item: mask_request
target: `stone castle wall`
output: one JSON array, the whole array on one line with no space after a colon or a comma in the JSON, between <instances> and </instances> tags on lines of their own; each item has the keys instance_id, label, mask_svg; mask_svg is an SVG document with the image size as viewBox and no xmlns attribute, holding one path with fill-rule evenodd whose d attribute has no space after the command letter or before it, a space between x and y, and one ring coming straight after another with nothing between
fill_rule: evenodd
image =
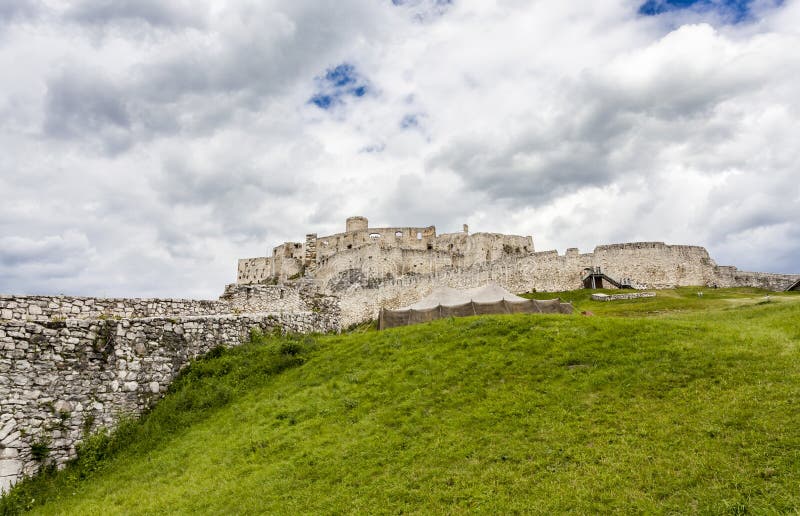
<instances>
[{"instance_id":1,"label":"stone castle wall","mask_svg":"<svg viewBox=\"0 0 800 516\"><path fill-rule=\"evenodd\" d=\"M108 298L65 296L26 296L0 295L0 320L41 321L62 318L118 318L170 316L205 315L230 313L228 303L219 301L176 299L154 299Z\"/></svg>"},{"instance_id":2,"label":"stone castle wall","mask_svg":"<svg viewBox=\"0 0 800 516\"><path fill-rule=\"evenodd\" d=\"M302 273L305 256L305 249L304 244L296 242L287 242L273 249L273 255L271 259L271 270L270 275L258 281L268 280L274 277L280 281L284 281L295 276L299 276Z\"/></svg>"},{"instance_id":3,"label":"stone castle wall","mask_svg":"<svg viewBox=\"0 0 800 516\"><path fill-rule=\"evenodd\" d=\"M800 275L794 274L781 274L754 272L740 271L735 267L725 266L719 266L714 279L714 285L722 288L742 286L752 287L775 291L782 291L800 279Z\"/></svg>"},{"instance_id":4,"label":"stone castle wall","mask_svg":"<svg viewBox=\"0 0 800 516\"><path fill-rule=\"evenodd\" d=\"M0 296L0 462L0 491L6 489L22 475L33 474L41 464L33 457L33 444L46 444L50 451L48 459L59 466L74 455L76 446L87 431L113 425L120 414L139 414L162 394L180 369L192 359L219 345L234 346L246 338L251 328L303 333L339 331L339 299L324 295L310 285L291 286L265 285L242 286L229 285L218 301L158 299L138 299L53 296Z\"/></svg>"},{"instance_id":5,"label":"stone castle wall","mask_svg":"<svg viewBox=\"0 0 800 516\"><path fill-rule=\"evenodd\" d=\"M436 240L436 230L434 226L422 227L404 227L370 228L359 225L348 228L347 232L317 238L317 254L319 258L326 258L337 253L356 248L360 246L372 244L381 244L387 247L424 250Z\"/></svg>"},{"instance_id":6,"label":"stone castle wall","mask_svg":"<svg viewBox=\"0 0 800 516\"><path fill-rule=\"evenodd\" d=\"M75 454L75 448L87 431L112 426L121 414L139 414L161 396L179 371L192 359L219 345L236 346L246 339L252 327L267 332L274 330L305 333L334 331L338 329L338 317L323 312L279 313L135 318L118 320L69 318L52 322L9 320L0 322L0 432L0 492L23 476L33 474L42 464L33 457L32 447L36 444L46 445L50 450L47 460L62 465Z\"/></svg>"},{"instance_id":7,"label":"stone castle wall","mask_svg":"<svg viewBox=\"0 0 800 516\"><path fill-rule=\"evenodd\" d=\"M361 269L345 270L325 284L325 291L339 295L343 327L376 317L381 307L398 308L412 304L421 299L438 287L471 288L494 282L514 293L537 291L564 291L582 288L583 269L599 267L606 274L615 279L628 278L639 289L660 289L684 286L734 287L749 286L779 291L784 289L799 279L800 275L792 275L744 272L732 267L717 267L704 248L695 246L667 245L659 242L636 243L598 246L593 253L579 253L573 249L561 256L555 251L540 252L519 258L514 257L464 268L443 267L433 273L381 279L365 275Z\"/></svg>"},{"instance_id":8,"label":"stone castle wall","mask_svg":"<svg viewBox=\"0 0 800 516\"><path fill-rule=\"evenodd\" d=\"M307 312L324 313L336 320L339 316L339 301L337 297L322 293L314 282L297 282L291 285L242 285L232 284L228 285L220 299L228 304L228 313L256 312Z\"/></svg>"},{"instance_id":9,"label":"stone castle wall","mask_svg":"<svg viewBox=\"0 0 800 516\"><path fill-rule=\"evenodd\" d=\"M237 282L244 284L257 283L271 277L273 273L272 257L258 257L256 258L247 258L238 260L237 275Z\"/></svg>"},{"instance_id":10,"label":"stone castle wall","mask_svg":"<svg viewBox=\"0 0 800 516\"><path fill-rule=\"evenodd\" d=\"M288 281L302 275L319 279L328 280L327 274L335 274L344 269L336 267L343 262L358 260L365 274L374 275L372 271L378 270L382 277L403 275L411 272L418 273L434 272L443 266L462 267L509 257L529 255L534 250L532 237L491 233L481 233L469 234L465 224L464 232L437 235L435 226L370 228L365 217L351 217L347 219L345 232L326 236L306 235L305 243L287 242L274 247L272 257L239 259L237 274L237 284L253 284ZM370 255L377 255L374 248L379 248L385 263L369 262ZM429 264L432 258L438 262Z\"/></svg>"},{"instance_id":11,"label":"stone castle wall","mask_svg":"<svg viewBox=\"0 0 800 516\"><path fill-rule=\"evenodd\" d=\"M343 251L323 259L318 266L314 278L319 284L326 284L332 281L338 281L342 271L358 270L366 277L378 279L399 277L408 274L427 274L448 268L461 267L463 263L458 256L443 251L415 249L403 249L395 247L384 247L378 244L371 244L355 249Z\"/></svg>"}]
</instances>

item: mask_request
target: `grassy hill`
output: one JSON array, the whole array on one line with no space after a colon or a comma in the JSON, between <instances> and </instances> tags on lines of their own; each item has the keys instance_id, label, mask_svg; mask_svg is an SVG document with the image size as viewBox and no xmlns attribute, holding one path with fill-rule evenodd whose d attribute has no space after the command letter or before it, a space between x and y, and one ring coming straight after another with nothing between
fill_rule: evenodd
<instances>
[{"instance_id":1,"label":"grassy hill","mask_svg":"<svg viewBox=\"0 0 800 516\"><path fill-rule=\"evenodd\" d=\"M68 470L23 483L0 503L7 513L26 507L43 514L272 513L517 513L590 512L767 513L800 511L800 295L770 295L751 289L704 291L681 289L658 293L658 298L602 303L589 301L587 291L568 294L579 310L592 310L596 317L523 315L452 319L386 331L311 337L257 337L248 345L195 362L154 410L139 422L125 422L116 434L95 436L83 449L82 459Z\"/></svg>"}]
</instances>

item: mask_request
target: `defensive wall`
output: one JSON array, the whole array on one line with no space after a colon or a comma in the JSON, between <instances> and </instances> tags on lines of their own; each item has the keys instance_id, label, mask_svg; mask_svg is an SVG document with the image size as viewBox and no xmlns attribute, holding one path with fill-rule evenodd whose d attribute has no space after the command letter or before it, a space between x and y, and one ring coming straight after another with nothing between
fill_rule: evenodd
<instances>
[{"instance_id":1,"label":"defensive wall","mask_svg":"<svg viewBox=\"0 0 800 516\"><path fill-rule=\"evenodd\" d=\"M800 275L757 273L740 271L734 267L716 265L703 247L664 244L658 241L598 246L592 253L579 253L577 249L570 249L562 256L556 251L537 252L520 258L512 257L486 263L479 263L467 268L443 267L429 274L410 274L399 277L375 277L371 268L354 268L342 270L321 286L324 292L339 296L342 328L375 317L381 308L398 308L412 304L441 286L463 289L477 287L494 282L515 293L538 291L549 292L582 289L583 270L587 268L599 268L611 278L629 278L637 289L660 289L686 286L731 287L749 286L778 291L783 290L799 279ZM380 255L373 255L372 260L380 262Z\"/></svg>"},{"instance_id":2,"label":"defensive wall","mask_svg":"<svg viewBox=\"0 0 800 516\"><path fill-rule=\"evenodd\" d=\"M165 316L206 315L230 313L230 306L225 302L205 300L171 299L153 299L107 298L68 296L26 296L0 295L0 320L41 321L49 321L55 318L135 318Z\"/></svg>"},{"instance_id":3,"label":"defensive wall","mask_svg":"<svg viewBox=\"0 0 800 516\"><path fill-rule=\"evenodd\" d=\"M140 414L164 393L176 374L192 359L219 345L234 346L241 343L254 327L266 333L274 330L303 333L339 331L338 301L302 284L291 287L263 285L240 287L228 286L220 301L152 299L117 299L57 296L0 296L0 485L0 491L5 490L22 476L33 474L45 461L59 466L75 455L75 447L87 432L113 425L122 414ZM46 449L46 457L36 456Z\"/></svg>"}]
</instances>

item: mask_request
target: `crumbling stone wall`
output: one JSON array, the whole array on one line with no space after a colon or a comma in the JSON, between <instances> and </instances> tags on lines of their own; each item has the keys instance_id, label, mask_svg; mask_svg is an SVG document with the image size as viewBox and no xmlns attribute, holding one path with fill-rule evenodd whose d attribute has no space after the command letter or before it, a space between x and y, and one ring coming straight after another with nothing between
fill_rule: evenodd
<instances>
[{"instance_id":1,"label":"crumbling stone wall","mask_svg":"<svg viewBox=\"0 0 800 516\"><path fill-rule=\"evenodd\" d=\"M0 295L0 320L41 321L63 318L120 318L222 314L231 312L228 303L219 301L174 299L97 298L93 297L59 296L30 296Z\"/></svg>"},{"instance_id":2,"label":"crumbling stone wall","mask_svg":"<svg viewBox=\"0 0 800 516\"><path fill-rule=\"evenodd\" d=\"M256 312L266 311L275 312L291 312L308 311L308 307L300 295L300 288L288 285L243 285L231 284L226 286L225 290L220 299L226 302L229 313Z\"/></svg>"},{"instance_id":3,"label":"crumbling stone wall","mask_svg":"<svg viewBox=\"0 0 800 516\"><path fill-rule=\"evenodd\" d=\"M379 279L393 278L409 274L428 274L444 269L463 266L463 261L461 256L442 251L393 248L386 248L374 243L357 249L347 250L328 257L321 260L314 277L319 283L324 284L331 282L338 282L343 271L358 271L363 275L370 278Z\"/></svg>"},{"instance_id":4,"label":"crumbling stone wall","mask_svg":"<svg viewBox=\"0 0 800 516\"><path fill-rule=\"evenodd\" d=\"M337 330L339 322L336 316L320 311L275 313L110 319L69 318L55 321L25 321L18 319L0 321L0 428L0 491L6 489L22 476L35 473L44 460L62 465L75 454L75 448L85 434L102 426L112 426L121 414L139 414L161 396L180 369L192 359L219 345L234 346L242 342L253 327L267 332L277 329L284 332L324 332ZM47 450L46 457L37 457L37 451Z\"/></svg>"},{"instance_id":5,"label":"crumbling stone wall","mask_svg":"<svg viewBox=\"0 0 800 516\"><path fill-rule=\"evenodd\" d=\"M132 299L59 296L0 296L0 463L0 490L6 489L22 475L33 474L42 463L35 450L49 449L46 460L60 465L75 454L75 446L86 433L99 427L112 425L121 413L138 414L161 395L177 373L190 360L218 345L232 346L240 343L252 328L304 333L338 331L340 327L339 298L323 294L313 284L300 282L293 285L229 285L219 300Z\"/></svg>"},{"instance_id":6,"label":"crumbling stone wall","mask_svg":"<svg viewBox=\"0 0 800 516\"><path fill-rule=\"evenodd\" d=\"M254 258L238 259L237 276L237 282L244 284L257 283L264 281L273 276L273 271L272 258L268 257L258 257Z\"/></svg>"},{"instance_id":7,"label":"crumbling stone wall","mask_svg":"<svg viewBox=\"0 0 800 516\"><path fill-rule=\"evenodd\" d=\"M638 289L659 289L698 285L723 287L752 286L774 290L783 290L799 279L800 275L790 275L742 272L733 267L720 267L712 260L704 248L696 246L671 246L658 241L598 246L593 253L579 253L573 248L561 256L555 251L540 252L519 258L513 257L463 268L443 267L431 274L410 275L394 278L371 277L358 270L343 271L340 276L325 283L323 289L339 296L343 327L377 317L380 308L398 308L412 304L421 299L438 287L471 288L494 282L515 293L538 291L562 291L580 289L584 268L597 267L614 279L629 278Z\"/></svg>"},{"instance_id":8,"label":"crumbling stone wall","mask_svg":"<svg viewBox=\"0 0 800 516\"><path fill-rule=\"evenodd\" d=\"M434 272L444 266L463 267L513 256L524 256L533 252L533 242L530 236L507 235L496 233L481 233L469 234L466 225L464 232L437 235L435 226L370 228L365 217L351 217L347 219L345 232L326 236L306 235L305 243L287 242L275 247L271 258L254 258L239 260L236 283L247 284L281 282L304 275L324 281L346 269L361 268L367 275L380 277L395 276L411 273L425 274Z\"/></svg>"},{"instance_id":9,"label":"crumbling stone wall","mask_svg":"<svg viewBox=\"0 0 800 516\"><path fill-rule=\"evenodd\" d=\"M304 270L303 265L305 254L304 244L297 242L287 242L278 246L273 249L273 255L271 259L272 271L270 276L261 280L263 281L275 278L280 281L284 281L288 279L301 276Z\"/></svg>"},{"instance_id":10,"label":"crumbling stone wall","mask_svg":"<svg viewBox=\"0 0 800 516\"><path fill-rule=\"evenodd\" d=\"M299 281L292 284L272 285L243 285L233 284L227 285L220 300L227 302L229 313L258 312L311 312L324 313L333 319L337 319L340 313L339 298L329 294L325 294L320 290L315 282L307 281Z\"/></svg>"},{"instance_id":11,"label":"crumbling stone wall","mask_svg":"<svg viewBox=\"0 0 800 516\"><path fill-rule=\"evenodd\" d=\"M794 274L779 274L755 272L740 271L735 267L725 266L721 266L717 268L712 285L719 287L725 287L746 286L760 288L775 291L780 291L784 290L800 279L800 275Z\"/></svg>"}]
</instances>

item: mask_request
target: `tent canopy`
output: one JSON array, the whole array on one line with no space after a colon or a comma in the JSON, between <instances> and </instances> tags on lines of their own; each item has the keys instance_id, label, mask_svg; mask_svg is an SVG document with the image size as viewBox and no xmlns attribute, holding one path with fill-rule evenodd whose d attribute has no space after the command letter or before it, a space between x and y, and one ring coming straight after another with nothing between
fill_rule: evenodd
<instances>
[{"instance_id":1,"label":"tent canopy","mask_svg":"<svg viewBox=\"0 0 800 516\"><path fill-rule=\"evenodd\" d=\"M496 284L489 284L483 287L461 290L445 287L436 289L428 296L413 305L396 310L381 309L379 316L379 330L383 329L426 322L445 317L455 317L479 315L522 313L555 313L570 314L574 311L572 306L557 299L549 300L528 300L512 294Z\"/></svg>"},{"instance_id":2,"label":"tent canopy","mask_svg":"<svg viewBox=\"0 0 800 516\"><path fill-rule=\"evenodd\" d=\"M460 290L450 287L440 287L436 289L423 299L411 305L398 309L401 310L406 310L410 309L421 310L433 308L440 305L448 307L461 305L473 301L479 303L493 303L504 300L514 302L523 302L527 300L513 294L497 284L491 283L481 287Z\"/></svg>"}]
</instances>

